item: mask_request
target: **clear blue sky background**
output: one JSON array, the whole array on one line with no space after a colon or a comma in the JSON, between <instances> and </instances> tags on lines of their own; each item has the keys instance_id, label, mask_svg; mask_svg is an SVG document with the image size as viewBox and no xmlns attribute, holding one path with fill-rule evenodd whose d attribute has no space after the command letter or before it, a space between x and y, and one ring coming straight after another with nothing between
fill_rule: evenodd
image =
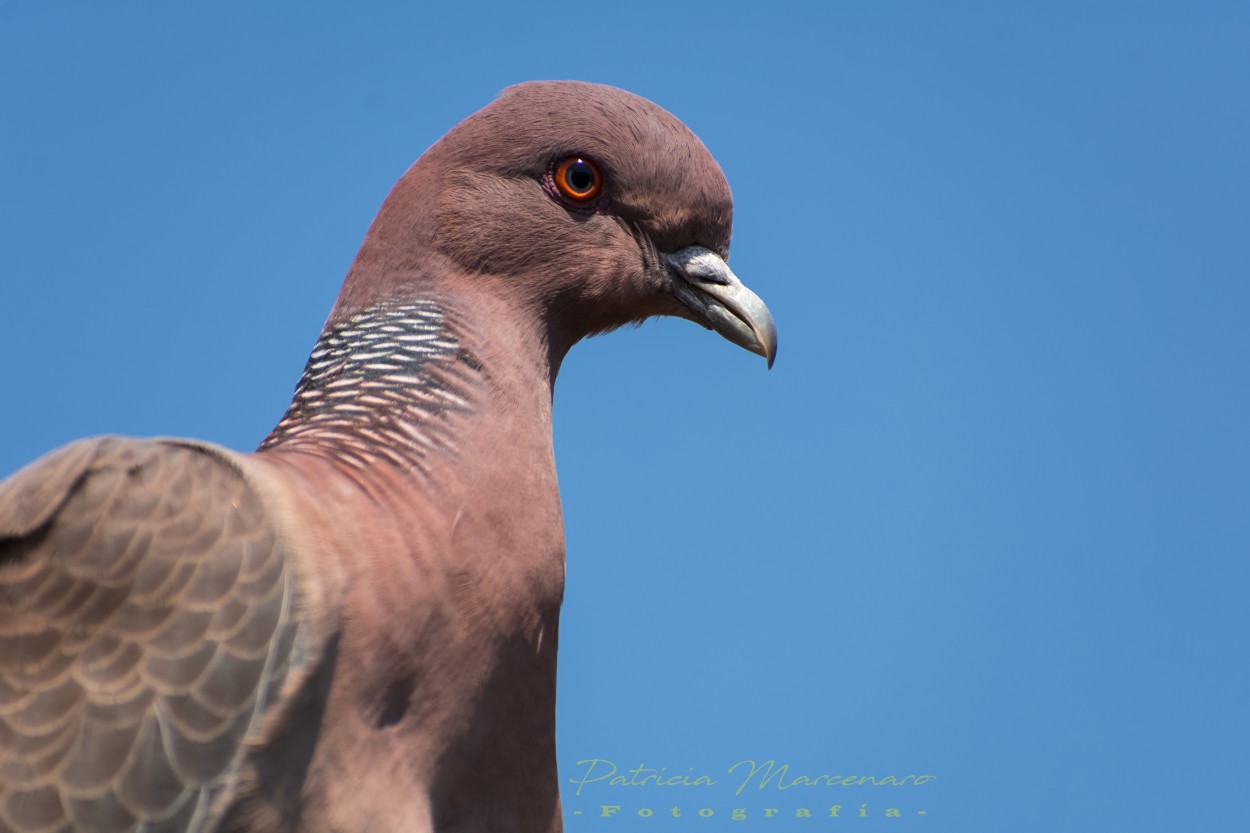
<instances>
[{"instance_id":1,"label":"clear blue sky background","mask_svg":"<svg viewBox=\"0 0 1250 833\"><path fill-rule=\"evenodd\" d=\"M585 758L714 778L716 786L565 787L569 830L1156 831L1245 829L1248 814L1250 579L1250 8L1244 3L939 3L500 5L433 11L410 4L0 2L0 474L78 436L102 433L187 435L252 449L280 416L363 233L392 182L445 130L516 80L571 77L616 84L653 99L687 121L720 160L736 193L733 267L772 306L782 337L776 369L687 322L655 322L579 346L565 365L556 396L556 441L567 518L569 579L562 635L559 750L565 779L585 772ZM937 775L922 787L738 788L733 763L772 758L795 774ZM870 818L795 819L799 806L824 816L835 802ZM613 821L596 817L601 803L623 806Z\"/></svg>"}]
</instances>

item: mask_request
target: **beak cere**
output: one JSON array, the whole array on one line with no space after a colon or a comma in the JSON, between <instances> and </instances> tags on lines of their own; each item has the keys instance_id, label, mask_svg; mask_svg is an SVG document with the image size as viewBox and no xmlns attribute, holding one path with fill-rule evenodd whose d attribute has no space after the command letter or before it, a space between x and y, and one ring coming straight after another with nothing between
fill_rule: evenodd
<instances>
[{"instance_id":1,"label":"beak cere","mask_svg":"<svg viewBox=\"0 0 1250 833\"><path fill-rule=\"evenodd\" d=\"M672 292L694 315L696 321L717 332L730 341L765 358L770 369L777 353L777 336L774 322L768 308L758 296L742 284L719 255L705 247L691 246L663 255L674 277Z\"/></svg>"}]
</instances>

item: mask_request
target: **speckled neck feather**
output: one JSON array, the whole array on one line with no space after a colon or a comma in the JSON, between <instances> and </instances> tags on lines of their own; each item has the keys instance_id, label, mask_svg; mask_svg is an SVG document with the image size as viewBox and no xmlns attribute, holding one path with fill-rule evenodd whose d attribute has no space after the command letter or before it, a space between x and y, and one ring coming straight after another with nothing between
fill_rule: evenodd
<instances>
[{"instance_id":1,"label":"speckled neck feather","mask_svg":"<svg viewBox=\"0 0 1250 833\"><path fill-rule=\"evenodd\" d=\"M483 368L461 344L460 328L453 315L432 300L405 304L373 306L326 328L312 352L286 414L260 446L261 451L279 448L326 455L362 468L379 459L422 470L431 452L456 453L450 415L475 411L469 382Z\"/></svg>"}]
</instances>

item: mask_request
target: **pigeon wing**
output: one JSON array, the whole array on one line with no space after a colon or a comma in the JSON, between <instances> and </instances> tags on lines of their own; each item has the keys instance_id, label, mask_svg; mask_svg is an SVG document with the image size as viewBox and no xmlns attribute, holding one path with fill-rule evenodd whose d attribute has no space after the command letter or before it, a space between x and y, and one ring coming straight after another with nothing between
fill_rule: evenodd
<instances>
[{"instance_id":1,"label":"pigeon wing","mask_svg":"<svg viewBox=\"0 0 1250 833\"><path fill-rule=\"evenodd\" d=\"M35 833L45 831L192 831L211 828L230 800L243 768L247 746L257 740L264 714L276 700L292 666L298 633L293 613L294 577L259 497L224 451L186 441L105 438L78 441L50 454L0 484L0 831Z\"/></svg>"}]
</instances>

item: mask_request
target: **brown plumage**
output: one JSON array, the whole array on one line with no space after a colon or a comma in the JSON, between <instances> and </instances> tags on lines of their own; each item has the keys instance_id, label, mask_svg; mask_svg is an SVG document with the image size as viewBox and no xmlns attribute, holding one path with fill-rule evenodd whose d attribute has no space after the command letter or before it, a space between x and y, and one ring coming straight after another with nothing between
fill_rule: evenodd
<instances>
[{"instance_id":1,"label":"brown plumage","mask_svg":"<svg viewBox=\"0 0 1250 833\"><path fill-rule=\"evenodd\" d=\"M669 113L624 91L569 81L516 86L435 143L395 186L367 235L284 419L253 455L184 440L86 439L54 452L0 484L0 831L552 831L561 829L554 728L557 629L564 574L563 532L551 440L552 387L565 351L584 337L657 314L687 317L772 360L776 342L769 312L725 267L733 203L722 173L701 143ZM555 180L570 158L587 159L572 192Z\"/></svg>"}]
</instances>

